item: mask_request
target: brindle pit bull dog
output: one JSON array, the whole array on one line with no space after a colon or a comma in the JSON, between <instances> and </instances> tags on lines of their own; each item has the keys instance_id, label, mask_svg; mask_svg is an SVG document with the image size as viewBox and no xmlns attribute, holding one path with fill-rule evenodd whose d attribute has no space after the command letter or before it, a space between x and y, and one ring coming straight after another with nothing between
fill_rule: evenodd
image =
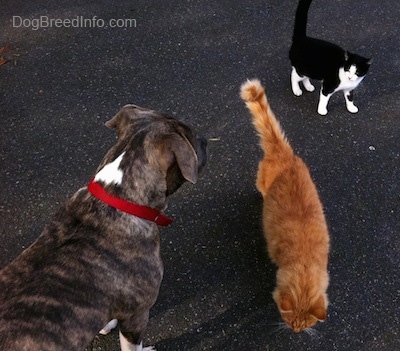
<instances>
[{"instance_id":1,"label":"brindle pit bull dog","mask_svg":"<svg viewBox=\"0 0 400 351\"><path fill-rule=\"evenodd\" d=\"M8 266L0 272L0 351L82 351L102 327L112 320L102 332L106 332L118 322L122 351L152 350L152 347L142 347L142 340L148 320L150 307L155 303L163 275L158 225L167 225L171 221L160 213L166 208L168 196L177 190L186 180L195 184L206 163L206 139L198 136L186 125L169 116L133 105L126 105L116 116L106 123L108 127L117 129L118 142L108 151L89 186L78 190L59 211L37 240Z\"/></svg>"}]
</instances>

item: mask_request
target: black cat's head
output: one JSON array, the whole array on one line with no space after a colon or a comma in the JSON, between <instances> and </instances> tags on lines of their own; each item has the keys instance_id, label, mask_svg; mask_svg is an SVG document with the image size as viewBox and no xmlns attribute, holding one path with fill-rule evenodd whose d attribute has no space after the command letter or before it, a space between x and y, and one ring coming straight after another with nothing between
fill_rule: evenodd
<instances>
[{"instance_id":1,"label":"black cat's head","mask_svg":"<svg viewBox=\"0 0 400 351\"><path fill-rule=\"evenodd\" d=\"M372 62L372 59L363 57L359 55L351 53L346 51L345 54L345 58L344 69L347 75L349 80L355 80L358 78L364 77L367 73Z\"/></svg>"}]
</instances>

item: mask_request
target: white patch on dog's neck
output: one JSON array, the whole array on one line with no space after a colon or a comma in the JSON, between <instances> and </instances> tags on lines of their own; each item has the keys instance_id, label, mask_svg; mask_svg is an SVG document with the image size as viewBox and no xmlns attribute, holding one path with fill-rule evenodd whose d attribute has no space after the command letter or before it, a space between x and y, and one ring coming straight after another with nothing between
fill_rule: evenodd
<instances>
[{"instance_id":1,"label":"white patch on dog's neck","mask_svg":"<svg viewBox=\"0 0 400 351\"><path fill-rule=\"evenodd\" d=\"M95 177L95 181L101 181L107 184L114 184L112 183L119 185L122 183L123 173L119 166L125 153L124 151L121 155L112 162L108 164L107 164L97 173Z\"/></svg>"}]
</instances>

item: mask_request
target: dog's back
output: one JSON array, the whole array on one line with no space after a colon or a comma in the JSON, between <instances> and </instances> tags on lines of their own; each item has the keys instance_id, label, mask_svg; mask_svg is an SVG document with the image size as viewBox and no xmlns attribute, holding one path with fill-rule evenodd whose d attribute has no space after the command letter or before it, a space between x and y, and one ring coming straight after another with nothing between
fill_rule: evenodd
<instances>
[{"instance_id":1,"label":"dog's back","mask_svg":"<svg viewBox=\"0 0 400 351\"><path fill-rule=\"evenodd\" d=\"M110 210L100 204L85 189L77 192L57 214L36 241L9 265L0 272L0 351L22 350L37 351L83 351L99 331L109 320L117 316L122 320L129 317L139 305L143 308L150 308L155 302L161 281L163 268L159 254L158 228L144 221L138 221L132 216L121 216L116 219L108 214ZM145 277L138 289L138 281L134 275L139 273ZM146 256L137 248L146 241Z\"/></svg>"},{"instance_id":2,"label":"dog's back","mask_svg":"<svg viewBox=\"0 0 400 351\"><path fill-rule=\"evenodd\" d=\"M92 278L93 270L97 265L85 264L85 260L91 260L88 252L93 251L93 243L100 236L83 226L71 226L71 218L64 207L52 223L45 230L34 244L26 250L9 265L0 272L0 351L18 350L41 351L53 351L82 350L89 344L93 337L107 319L107 311L100 311L95 305L107 303L101 292L101 287L97 286Z\"/></svg>"}]
</instances>

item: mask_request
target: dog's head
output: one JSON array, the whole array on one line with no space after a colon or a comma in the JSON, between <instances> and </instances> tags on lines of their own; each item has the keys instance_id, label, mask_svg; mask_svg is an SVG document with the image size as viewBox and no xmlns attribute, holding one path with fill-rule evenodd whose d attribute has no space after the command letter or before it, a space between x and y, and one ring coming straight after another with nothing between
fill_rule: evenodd
<instances>
[{"instance_id":1,"label":"dog's head","mask_svg":"<svg viewBox=\"0 0 400 351\"><path fill-rule=\"evenodd\" d=\"M170 116L156 111L143 108L133 105L125 105L111 120L107 121L105 126L116 129L118 136L117 143L108 152L99 166L96 176L96 181L101 181L113 192L145 205L157 208L162 207L163 198L173 193L186 181L196 183L200 174L205 166L207 158L206 148L207 142L205 138L196 134L193 130L183 123Z\"/></svg>"}]
</instances>

